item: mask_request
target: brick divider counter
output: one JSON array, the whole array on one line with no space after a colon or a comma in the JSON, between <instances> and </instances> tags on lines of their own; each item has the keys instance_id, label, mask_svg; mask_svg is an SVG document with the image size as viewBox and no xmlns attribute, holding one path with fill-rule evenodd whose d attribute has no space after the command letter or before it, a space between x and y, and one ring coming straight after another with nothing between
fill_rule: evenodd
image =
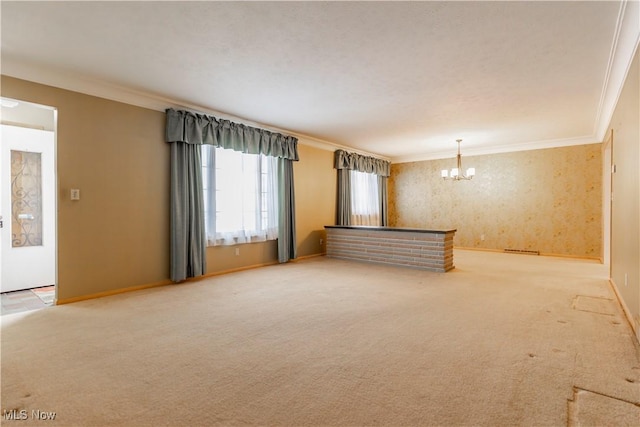
<instances>
[{"instance_id":1,"label":"brick divider counter","mask_svg":"<svg viewBox=\"0 0 640 427\"><path fill-rule=\"evenodd\" d=\"M454 268L453 261L453 240L456 230L435 230L366 226L325 226L327 237L327 256L337 258L420 269L438 272L445 272Z\"/></svg>"}]
</instances>

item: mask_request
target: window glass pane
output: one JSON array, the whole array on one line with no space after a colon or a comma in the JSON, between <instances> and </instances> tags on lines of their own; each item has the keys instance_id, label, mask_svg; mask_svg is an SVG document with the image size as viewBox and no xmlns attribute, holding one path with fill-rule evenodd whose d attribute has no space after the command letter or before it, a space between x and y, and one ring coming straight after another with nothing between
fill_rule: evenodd
<instances>
[{"instance_id":1,"label":"window glass pane","mask_svg":"<svg viewBox=\"0 0 640 427\"><path fill-rule=\"evenodd\" d=\"M352 223L355 225L380 225L380 212L378 186L378 179L377 175L364 173L356 171L351 171L351 197Z\"/></svg>"},{"instance_id":2,"label":"window glass pane","mask_svg":"<svg viewBox=\"0 0 640 427\"><path fill-rule=\"evenodd\" d=\"M36 153L11 150L11 233L12 247L42 246L43 242L42 207L42 184L41 153Z\"/></svg>"},{"instance_id":3,"label":"window glass pane","mask_svg":"<svg viewBox=\"0 0 640 427\"><path fill-rule=\"evenodd\" d=\"M214 148L215 161L209 159L203 149L203 182L209 181L211 185L205 187L205 220L208 244L230 244L271 239L277 238L277 189L275 172L276 158L258 155L246 154L226 149ZM215 214L212 209L207 210L208 206L215 207ZM211 187L215 181L215 191ZM215 180L211 178L213 173ZM215 168L212 172L213 164Z\"/></svg>"}]
</instances>

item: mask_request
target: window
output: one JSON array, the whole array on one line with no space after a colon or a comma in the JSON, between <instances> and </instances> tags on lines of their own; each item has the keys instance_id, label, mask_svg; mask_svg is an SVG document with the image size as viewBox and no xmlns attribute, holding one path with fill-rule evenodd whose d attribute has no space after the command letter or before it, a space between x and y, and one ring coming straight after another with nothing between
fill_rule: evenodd
<instances>
[{"instance_id":1,"label":"window","mask_svg":"<svg viewBox=\"0 0 640 427\"><path fill-rule=\"evenodd\" d=\"M277 158L263 155L246 154L232 150L202 145L202 163L205 215L205 226L208 246L253 242L277 239L278 234L277 193Z\"/></svg>"},{"instance_id":2,"label":"window","mask_svg":"<svg viewBox=\"0 0 640 427\"><path fill-rule=\"evenodd\" d=\"M381 225L380 206L378 183L378 175L351 170L350 172L351 184L351 223L354 225L362 225L377 226Z\"/></svg>"}]
</instances>

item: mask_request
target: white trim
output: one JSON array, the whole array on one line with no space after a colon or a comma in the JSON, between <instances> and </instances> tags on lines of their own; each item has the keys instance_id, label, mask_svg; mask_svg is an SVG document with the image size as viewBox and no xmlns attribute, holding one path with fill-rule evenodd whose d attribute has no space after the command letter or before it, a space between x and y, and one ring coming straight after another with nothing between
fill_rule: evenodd
<instances>
[{"instance_id":1,"label":"white trim","mask_svg":"<svg viewBox=\"0 0 640 427\"><path fill-rule=\"evenodd\" d=\"M597 143L602 142L605 137L633 60L635 53L640 45L640 1L622 0L620 7L617 25L614 35L606 74L594 127L594 134L581 137L540 141L533 141L516 144L474 149L465 149L463 155L470 156L522 151ZM455 152L447 151L406 156L392 157L392 163L400 163L439 159L455 157Z\"/></svg>"},{"instance_id":2,"label":"white trim","mask_svg":"<svg viewBox=\"0 0 640 427\"><path fill-rule=\"evenodd\" d=\"M479 148L463 149L461 154L465 157L479 155L483 155L524 151L552 148L599 143L602 142L593 136L583 136L583 137L559 139L540 141L535 141L513 144ZM456 151L440 151L442 152L428 153L421 155L404 156L392 158L392 163L401 163L440 159L453 158L456 156Z\"/></svg>"},{"instance_id":3,"label":"white trim","mask_svg":"<svg viewBox=\"0 0 640 427\"><path fill-rule=\"evenodd\" d=\"M379 154L365 151L351 147L330 142L316 138L290 131L279 131L287 133L298 138L300 144L317 148L329 151L334 151L340 149L347 151L351 153L356 153L361 155L374 157L391 162L391 158L383 156Z\"/></svg>"},{"instance_id":4,"label":"white trim","mask_svg":"<svg viewBox=\"0 0 640 427\"><path fill-rule=\"evenodd\" d=\"M609 58L609 62L602 91L594 128L594 136L600 141L604 139L631 65L636 51L640 42L640 2L623 0L620 6L620 11Z\"/></svg>"},{"instance_id":5,"label":"white trim","mask_svg":"<svg viewBox=\"0 0 640 427\"><path fill-rule=\"evenodd\" d=\"M609 278L609 283L623 312L623 313L631 328L634 336L640 344L640 324L638 321L634 320L632 314L627 305L625 301L622 297L618 287L613 278Z\"/></svg>"},{"instance_id":6,"label":"white trim","mask_svg":"<svg viewBox=\"0 0 640 427\"><path fill-rule=\"evenodd\" d=\"M341 149L398 163L448 158L456 155L448 151L396 157L392 158L342 145L289 130L254 122L241 117L234 116L209 108L184 101L172 99L156 94L125 87L80 75L67 70L47 68L12 57L4 57L2 63L2 74L13 77L99 97L157 111L163 111L168 108L187 109L214 115L218 117L277 132L285 133L297 137L301 144L329 151ZM478 155L520 151L596 143L600 142L604 139L634 56L640 42L640 2L632 0L622 0L617 23L597 113L595 118L593 135L573 138L542 141L534 141L510 145L465 150L465 155Z\"/></svg>"},{"instance_id":7,"label":"white trim","mask_svg":"<svg viewBox=\"0 0 640 427\"><path fill-rule=\"evenodd\" d=\"M5 75L42 84L85 94L140 107L163 112L168 108L183 109L213 115L220 118L237 122L247 125L294 136L298 138L301 144L329 151L342 149L364 155L389 160L389 158L381 155L338 144L318 138L289 130L263 124L206 107L185 101L176 100L148 92L133 89L97 79L90 78L65 70L41 67L14 59L5 60L1 72Z\"/></svg>"}]
</instances>

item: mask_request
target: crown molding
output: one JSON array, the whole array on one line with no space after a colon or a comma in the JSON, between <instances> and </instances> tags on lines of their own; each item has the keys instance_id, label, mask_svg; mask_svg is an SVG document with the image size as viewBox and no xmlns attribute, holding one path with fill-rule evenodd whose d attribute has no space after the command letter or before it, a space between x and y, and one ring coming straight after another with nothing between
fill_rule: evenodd
<instances>
[{"instance_id":1,"label":"crown molding","mask_svg":"<svg viewBox=\"0 0 640 427\"><path fill-rule=\"evenodd\" d=\"M365 151L348 146L330 142L310 136L288 131L282 131L298 138L300 144L328 151L335 151L339 149L347 151L351 153L356 153L365 156L373 157L391 162L391 158L375 153Z\"/></svg>"},{"instance_id":2,"label":"crown molding","mask_svg":"<svg viewBox=\"0 0 640 427\"><path fill-rule=\"evenodd\" d=\"M640 2L632 0L622 0L620 7L616 29L610 52L609 61L602 91L594 128L594 135L599 142L604 139L621 93L640 41Z\"/></svg>"},{"instance_id":3,"label":"crown molding","mask_svg":"<svg viewBox=\"0 0 640 427\"><path fill-rule=\"evenodd\" d=\"M183 109L213 115L220 118L272 131L295 136L301 144L329 151L340 149L386 160L391 160L381 155L357 149L293 131L256 122L240 117L199 105L166 97L156 94L114 84L106 81L90 78L68 70L54 69L27 62L17 60L10 57L3 57L1 74L16 78L110 100L148 109L163 112L168 108Z\"/></svg>"},{"instance_id":4,"label":"crown molding","mask_svg":"<svg viewBox=\"0 0 640 427\"><path fill-rule=\"evenodd\" d=\"M599 143L602 141L592 136L582 136L584 137L569 138L527 142L476 148L464 148L462 153L464 157L524 151L553 148ZM401 156L392 158L392 163L403 163L433 160L451 158L455 158L457 151L448 150L431 153L426 153L422 155Z\"/></svg>"},{"instance_id":5,"label":"crown molding","mask_svg":"<svg viewBox=\"0 0 640 427\"><path fill-rule=\"evenodd\" d=\"M54 69L3 54L1 71L4 75L132 105L157 111L164 111L168 108L187 109L242 123L248 125L296 136L301 144L329 151L341 149L398 163L446 158L454 156L451 151L428 153L390 158L289 130L267 125L181 100L176 100L152 93L134 89L80 75L69 70ZM597 143L602 141L608 128L634 56L640 42L640 2L632 0L621 0L617 24L595 122L593 135L573 138L520 143L475 149L465 149L465 155L480 155Z\"/></svg>"}]
</instances>

